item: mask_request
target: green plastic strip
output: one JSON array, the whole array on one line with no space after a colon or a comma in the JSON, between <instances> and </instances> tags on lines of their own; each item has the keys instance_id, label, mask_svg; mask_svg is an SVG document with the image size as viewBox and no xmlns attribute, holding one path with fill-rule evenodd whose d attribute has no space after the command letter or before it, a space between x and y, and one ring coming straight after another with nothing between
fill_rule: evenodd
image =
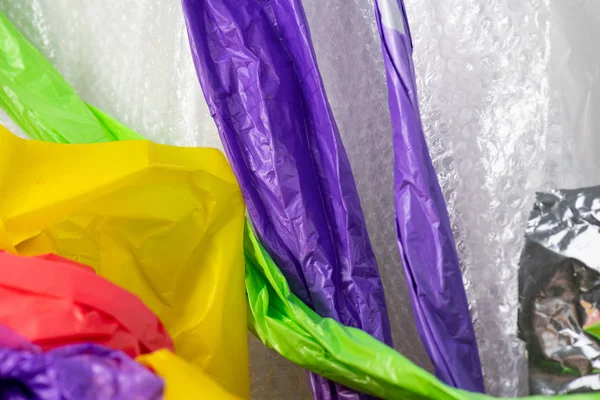
<instances>
[{"instance_id":1,"label":"green plastic strip","mask_svg":"<svg viewBox=\"0 0 600 400\"><path fill-rule=\"evenodd\" d=\"M360 330L344 326L332 319L322 318L291 293L287 281L247 224L245 232L246 286L248 305L248 327L263 343L294 363L351 388L387 399L417 400L426 399L449 400L475 400L493 398L485 395L461 391L447 386L394 350ZM9 115L31 138L55 143L92 143L119 140L139 140L144 138L108 115L83 102L69 85L43 56L22 36L4 15L0 13L0 105ZM599 393L556 397L569 400L600 399Z\"/></svg>"}]
</instances>

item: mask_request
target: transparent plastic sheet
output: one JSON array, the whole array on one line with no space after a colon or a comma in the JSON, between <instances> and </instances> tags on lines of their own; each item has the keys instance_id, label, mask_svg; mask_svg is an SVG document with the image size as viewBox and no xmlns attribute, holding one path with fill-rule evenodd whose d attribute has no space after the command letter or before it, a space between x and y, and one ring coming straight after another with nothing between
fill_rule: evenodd
<instances>
[{"instance_id":1,"label":"transparent plastic sheet","mask_svg":"<svg viewBox=\"0 0 600 400\"><path fill-rule=\"evenodd\" d=\"M596 113L600 81L598 77L599 56L594 46L600 25L600 3L586 0L405 0L413 41L418 93L425 134L448 207L479 346L487 393L510 396L527 394L527 368L523 344L516 337L518 261L527 219L536 189L588 187L599 183L597 151L599 136L594 133L600 114ZM393 198L389 189L393 184L391 135L383 61L373 11L373 0L303 0L327 94L352 165L386 291L395 347L425 367L430 364L415 332L404 277L396 273L401 267L394 240Z\"/></svg>"},{"instance_id":2,"label":"transparent plastic sheet","mask_svg":"<svg viewBox=\"0 0 600 400\"><path fill-rule=\"evenodd\" d=\"M392 129L388 103L385 68L372 0L302 0L309 25L313 44L329 101L352 166L368 228L384 286L391 324L394 348L413 361L431 371L431 363L417 332L409 294L398 250L395 227Z\"/></svg>"},{"instance_id":3,"label":"transparent plastic sheet","mask_svg":"<svg viewBox=\"0 0 600 400\"><path fill-rule=\"evenodd\" d=\"M401 355L361 330L346 327L333 320L321 318L291 293L284 277L260 244L250 229L246 229L245 249L246 261L246 285L252 318L249 323L264 342L300 365L357 390L385 398L444 399L480 398L479 394L470 394L447 387ZM194 154L208 149L180 149L138 141L65 146L35 142L4 136L2 149L11 153L20 150L19 158L1 158L7 161L5 167L20 173L18 183L29 190L7 191L13 196L23 195L31 202L51 202L54 197L71 197L78 188L71 181L81 180L81 186L102 185L102 179L85 178L86 174L97 174L96 178L102 178L102 170L79 164L74 170L78 173L65 174L61 167L74 165L73 155L94 165L103 165L113 174L124 168L134 168L137 160L135 149L146 146L152 149L152 157L162 161L159 165L166 167L166 160L159 157L177 151L180 157L172 157L183 163L199 162L212 167L215 178L226 171L214 158ZM59 101L84 104L53 70L48 63L25 52L20 54L17 70L23 73L44 76L44 69L51 72L23 98L6 96L5 92L0 92L4 104L32 104L38 108L42 103L33 100L47 97L46 90L51 94L56 84L60 84L68 95L43 104L45 115L60 114L63 109ZM65 241L64 228L70 228L68 223L60 222L51 225L40 234L15 246L17 250L31 251L52 250L91 260L93 265L94 258L84 245L91 234L77 234L78 241ZM58 140L62 137L75 137L77 126L69 122L80 117L90 124L121 127L106 114L89 115L86 108L79 107L74 111L62 112L61 130L66 136L57 136L46 132L45 140ZM25 41L2 14L0 20L6 33L1 43L5 52L24 47L7 44ZM6 108L12 115L39 115L40 110L20 106ZM60 188L66 191L47 192L48 196L34 195L38 187L52 189L56 179L54 175L59 178ZM11 168L10 160L32 163L26 175L21 168ZM114 156L110 168L101 161L108 151ZM118 163L120 151L124 151L131 156L126 164ZM15 82L0 73L0 82L10 87ZM130 287L136 279L116 279L123 285ZM14 239L25 235L17 230L4 239ZM38 127L45 126L45 121L38 121L38 125L28 127L39 133ZM46 172L38 167L51 163L54 169ZM141 359L151 365L157 358L150 356ZM162 254L158 253L146 255L150 262ZM37 185L30 185L32 175L38 177ZM141 297L152 304L154 300L146 294ZM11 226L19 228L20 224L13 217ZM145 204L161 204L154 195L152 201ZM93 207L93 203L82 203L81 208ZM232 338L225 337L222 343L231 343ZM84 133L79 142L88 141ZM43 224L44 218L31 220ZM116 131L111 133L113 138L119 137ZM11 195L4 200L10 205ZM101 207L98 211L102 215L106 210ZM199 282L214 282L200 278ZM175 395L167 387L167 394ZM154 250L155 242L148 248ZM52 219L52 214L43 217ZM169 376L165 375L168 387ZM186 378L190 375L181 371ZM110 190L110 184L104 188Z\"/></svg>"},{"instance_id":4,"label":"transparent plastic sheet","mask_svg":"<svg viewBox=\"0 0 600 400\"><path fill-rule=\"evenodd\" d=\"M125 2L106 2L98 0L75 2L68 0L30 0L24 1L0 0L0 8L41 53L47 58L86 101L116 117L136 131L156 142L182 146L205 146L222 148L219 136L198 82L192 59L180 1L142 0L129 0ZM305 371L264 346L252 334L248 334L251 369L251 389L253 398L306 399L310 397ZM0 122L21 137L27 137L10 118L0 111Z\"/></svg>"},{"instance_id":5,"label":"transparent plastic sheet","mask_svg":"<svg viewBox=\"0 0 600 400\"><path fill-rule=\"evenodd\" d=\"M528 394L527 364L524 345L516 337L518 299L517 271L527 221L537 190L591 186L600 184L597 134L600 81L598 77L600 62L594 43L600 28L600 3L586 0L490 0L405 0L414 42L416 70L422 118L433 159L447 203L456 240L480 349L487 390L491 394L509 396Z\"/></svg>"},{"instance_id":6,"label":"transparent plastic sheet","mask_svg":"<svg viewBox=\"0 0 600 400\"><path fill-rule=\"evenodd\" d=\"M290 337L298 337L305 341L303 345L287 348L286 356L306 367L356 389L388 398L429 399L481 399L489 397L478 394L462 392L445 386L424 371L414 366L402 356L359 330L344 327L334 321L320 318L290 293L284 278L252 234L247 230L245 243L247 267L246 284L250 296L259 301L250 303L259 306L262 322L257 319L254 323L266 324L261 338L267 338L266 343L281 351L283 346L290 343ZM114 125L108 116L104 115L105 126ZM569 399L591 398L587 395L569 397ZM315 348L316 352L311 356L306 350ZM28 65L34 68L47 68L50 66ZM340 374L345 365L352 369ZM65 130L70 130L67 117ZM255 283L262 287L257 293ZM276 331L282 335L273 335ZM348 378L358 373L355 378ZM326 334L324 329L331 331ZM264 332L270 333L264 337ZM338 348L343 343L343 349ZM359 348L353 349L356 344ZM331 332L335 332L332 338Z\"/></svg>"},{"instance_id":7,"label":"transparent plastic sheet","mask_svg":"<svg viewBox=\"0 0 600 400\"><path fill-rule=\"evenodd\" d=\"M180 1L132 0L120 2L52 0L0 1L0 8L29 40L42 52L85 100L112 115L146 137L160 143L222 147L214 122L210 115L194 70ZM329 100L353 169L365 217L385 289L395 348L410 359L431 370L430 362L417 333L395 237L393 209L393 159L385 73L378 34L371 0L303 0L319 65ZM310 397L304 371L266 348L250 334L251 384L253 398L305 399ZM9 118L0 119L13 132L26 137Z\"/></svg>"}]
</instances>

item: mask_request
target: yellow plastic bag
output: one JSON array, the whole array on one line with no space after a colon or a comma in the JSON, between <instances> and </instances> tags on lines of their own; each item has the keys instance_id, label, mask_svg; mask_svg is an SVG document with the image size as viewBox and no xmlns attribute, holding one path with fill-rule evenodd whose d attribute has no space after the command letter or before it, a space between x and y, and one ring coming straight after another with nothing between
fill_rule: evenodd
<instances>
[{"instance_id":1,"label":"yellow plastic bag","mask_svg":"<svg viewBox=\"0 0 600 400\"><path fill-rule=\"evenodd\" d=\"M140 297L151 310L158 315L174 340L176 352L184 359L198 365L202 371L234 396L249 398L249 383L243 248L244 205L236 180L224 156L217 149L172 147L144 141L129 141L82 145L62 145L23 140L0 127L0 248L20 255L58 254L91 266L101 275Z\"/></svg>"},{"instance_id":2,"label":"yellow plastic bag","mask_svg":"<svg viewBox=\"0 0 600 400\"><path fill-rule=\"evenodd\" d=\"M141 363L152 369L165 380L165 400L197 399L200 392L205 399L236 400L241 398L232 395L225 390L218 384L200 370L192 367L183 360L168 350L159 350L154 353L137 357L136 360Z\"/></svg>"}]
</instances>

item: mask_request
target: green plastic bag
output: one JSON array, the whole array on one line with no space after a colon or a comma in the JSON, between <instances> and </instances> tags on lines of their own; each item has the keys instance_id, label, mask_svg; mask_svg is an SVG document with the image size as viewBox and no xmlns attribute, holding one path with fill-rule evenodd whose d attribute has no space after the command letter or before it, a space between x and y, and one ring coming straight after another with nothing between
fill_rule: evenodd
<instances>
[{"instance_id":1,"label":"green plastic bag","mask_svg":"<svg viewBox=\"0 0 600 400\"><path fill-rule=\"evenodd\" d=\"M245 279L248 308L248 327L263 343L294 363L356 390L387 399L418 400L422 399L461 400L491 399L492 397L475 393L469 393L446 386L431 374L415 365L399 353L360 330L344 326L332 319L322 318L291 293L287 281L247 224L245 232L244 249L246 266ZM60 143L90 143L120 140L141 140L141 136L106 114L83 102L68 84L50 64L16 29L4 15L0 13L0 105L9 115L32 139ZM600 399L599 393L556 397L564 400Z\"/></svg>"}]
</instances>

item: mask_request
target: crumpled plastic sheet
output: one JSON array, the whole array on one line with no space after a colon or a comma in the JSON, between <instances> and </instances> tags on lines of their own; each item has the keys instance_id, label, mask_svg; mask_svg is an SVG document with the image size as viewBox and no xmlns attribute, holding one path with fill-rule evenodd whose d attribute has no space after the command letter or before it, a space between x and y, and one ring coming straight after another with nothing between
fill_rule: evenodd
<instances>
[{"instance_id":1,"label":"crumpled plastic sheet","mask_svg":"<svg viewBox=\"0 0 600 400\"><path fill-rule=\"evenodd\" d=\"M280 350L286 343L294 348L283 350L293 361L338 382L385 399L405 399L421 400L429 399L482 400L494 398L483 394L458 390L445 385L424 370L416 366L399 353L394 351L360 330L343 326L334 320L321 318L291 293L285 279L256 238L248 234L245 244L247 262L246 275L246 285L250 299L256 299L250 306L255 319L250 319L251 328L269 345ZM590 399L589 394L580 396L557 396L556 399L571 400ZM284 340L272 340L278 337L295 337L303 344L299 346ZM325 355L323 362L307 354L314 349L318 354ZM547 397L533 397L526 398L532 400L541 400ZM326 368L327 364L334 364L336 368ZM297 324L281 323L292 320Z\"/></svg>"},{"instance_id":2,"label":"crumpled plastic sheet","mask_svg":"<svg viewBox=\"0 0 600 400\"><path fill-rule=\"evenodd\" d=\"M538 194L527 228L526 241L521 258L519 273L519 335L526 341L528 353L530 392L547 395L600 391L600 375L596 372L600 366L600 341L597 337L600 317L600 226L600 186L589 188L555 191Z\"/></svg>"},{"instance_id":3,"label":"crumpled plastic sheet","mask_svg":"<svg viewBox=\"0 0 600 400\"><path fill-rule=\"evenodd\" d=\"M250 230L246 230L246 254L247 268L261 269L276 278L267 281L256 278L256 274L250 276L246 284L253 317L261 327L261 339L289 358L303 365L349 385L359 390L386 397L412 393L419 398L430 398L430 395L455 396L461 395L446 387L426 372L413 365L398 353L382 344L362 331L345 327L332 320L324 320L291 294L284 278L257 241ZM39 96L43 97L50 82L46 78L29 93L27 99L10 98L10 102L17 104L40 105L37 101L30 101ZM284 305L289 297L298 309L291 315L289 306L278 310L276 302L270 303L267 296L269 290L275 293L283 293ZM158 372L167 378L167 394L174 395L168 388L174 377L189 378L189 373L178 374L161 368ZM23 57L20 64L23 69L52 69L48 64L30 63L33 58ZM63 128L70 138L75 133L76 125L69 124L71 111L63 111ZM63 110L60 101L77 99L77 95L71 91L68 97L63 97L45 105L57 110ZM113 121L98 120L80 108L77 112L87 121L98 121L107 126L115 126ZM158 356L153 355L140 358L151 366ZM36 113L35 109L24 107L18 111L22 114ZM412 371L416 379L405 380L403 375ZM89 148L95 147L97 152L108 144L84 147ZM48 134L47 140L58 140ZM363 340L354 341L356 334ZM74 146L64 146L65 151ZM177 390L182 390L183 385L179 385ZM90 139L82 138L82 143ZM269 310L269 318L264 317ZM396 371L404 371L399 376ZM15 39L20 40L19 36L15 34ZM39 121L42 127L44 121Z\"/></svg>"},{"instance_id":4,"label":"crumpled plastic sheet","mask_svg":"<svg viewBox=\"0 0 600 400\"><path fill-rule=\"evenodd\" d=\"M174 340L178 353L187 360L195 363L234 394L244 398L249 396L242 246L243 200L233 173L222 153L214 149L172 147L140 141L129 141L92 146L62 146L19 139L3 131L0 155L5 196L0 200L0 214L3 228L0 240L2 246L20 254L30 255L53 252L90 264L101 275L137 295L161 318ZM87 107L64 81L51 69L2 14L2 56L21 61L5 64L0 78L5 90L1 92L3 106L23 128L48 140L64 141L70 136L58 136L53 133L89 135L86 140L109 140L117 136L128 139L137 134L93 108ZM106 129L100 136L91 130L79 129L84 124ZM60 87L61 96L55 96L55 87ZM14 90L33 84L25 91ZM51 123L53 130L45 129ZM164 265L172 267L166 272Z\"/></svg>"},{"instance_id":5,"label":"crumpled plastic sheet","mask_svg":"<svg viewBox=\"0 0 600 400\"><path fill-rule=\"evenodd\" d=\"M411 293L411 299L421 337L435 367L437 376L446 383L465 390L483 392L484 388L479 355L454 241L444 200L422 131L412 56L412 40L403 5L400 0L377 0L376 5L376 17L381 36L383 56L386 68L389 93L389 106L393 129L396 218L398 243Z\"/></svg>"},{"instance_id":6,"label":"crumpled plastic sheet","mask_svg":"<svg viewBox=\"0 0 600 400\"><path fill-rule=\"evenodd\" d=\"M192 59L180 1L140 0L107 3L101 1L75 2L68 0L38 0L24 1L0 0L0 8L29 40L42 52L86 101L109 113L154 142L183 146L198 146L222 148L219 136L198 82ZM252 334L248 334L251 365L251 389L253 398L307 399L309 391L305 371L264 346ZM5 114L0 121L13 132L27 137Z\"/></svg>"},{"instance_id":7,"label":"crumpled plastic sheet","mask_svg":"<svg viewBox=\"0 0 600 400\"><path fill-rule=\"evenodd\" d=\"M441 399L484 399L489 397L475 393L468 393L450 388L442 384L431 375L415 366L399 354L362 331L346 327L333 320L321 318L290 293L286 280L251 231L247 229L245 241L246 269L246 286L253 318L249 323L258 333L260 328L262 340L296 362L329 378L337 380L356 389L386 398ZM188 378L188 370L180 373ZM27 65L28 68L48 67ZM568 399L580 399L585 397L575 396ZM64 129L71 130L67 123Z\"/></svg>"},{"instance_id":8,"label":"crumpled plastic sheet","mask_svg":"<svg viewBox=\"0 0 600 400\"><path fill-rule=\"evenodd\" d=\"M405 0L414 42L416 75L424 130L448 207L475 324L488 393L510 396L527 393L527 370L523 346L516 340L517 288L516 271L524 229L535 190L598 184L598 157L594 157L598 136L593 133L600 115L589 111L596 109L600 82L597 78L598 55L593 44L600 28L599 3L585 0ZM110 113L155 141L174 144L222 146L215 128L196 80L179 2L136 0L120 3L33 0L25 2L0 0L0 6L87 101ZM430 365L416 332L394 236L391 128L388 111L384 69L371 0L303 0L324 84L354 172L369 231L386 290L395 347L420 365ZM304 373L251 338L252 395L257 398L307 398Z\"/></svg>"},{"instance_id":9,"label":"crumpled plastic sheet","mask_svg":"<svg viewBox=\"0 0 600 400\"><path fill-rule=\"evenodd\" d=\"M276 260L295 294L324 317L331 317L346 325L360 328L390 345L391 335L382 284L370 242L351 169L325 94L307 28L301 2L294 0L277 0L263 4L252 0L230 0L213 2L209 0L183 0L183 4L195 63L206 98L245 198L249 214L260 238ZM311 375L311 385L315 398L357 398L357 395ZM229 34L233 28L238 34Z\"/></svg>"},{"instance_id":10,"label":"crumpled plastic sheet","mask_svg":"<svg viewBox=\"0 0 600 400\"><path fill-rule=\"evenodd\" d=\"M479 346L487 393L511 396L527 394L527 368L524 345L516 338L518 262L527 219L536 190L590 186L600 183L597 152L599 136L595 134L600 114L591 111L597 108L600 83L598 76L599 56L594 45L600 26L600 3L587 0L404 0L413 39L416 77L424 131L447 205L456 242ZM393 200L386 189L393 186L391 135L383 61L372 9L374 0L303 0L327 94L352 165L385 287L395 347L423 365L427 365L426 356L416 337L403 277L396 274L400 265L394 241ZM404 343L397 339L403 335L409 339Z\"/></svg>"},{"instance_id":11,"label":"crumpled plastic sheet","mask_svg":"<svg viewBox=\"0 0 600 400\"><path fill-rule=\"evenodd\" d=\"M431 363L417 332L409 294L397 245L394 205L394 193L392 129L389 110L385 68L372 0L302 0L309 25L313 44L329 101L351 163L365 217L384 286L391 324L394 347L414 362L432 371Z\"/></svg>"},{"instance_id":12,"label":"crumpled plastic sheet","mask_svg":"<svg viewBox=\"0 0 600 400\"><path fill-rule=\"evenodd\" d=\"M173 349L173 343L159 320L138 298L95 274L92 269L57 256L20 257L0 251L0 323L26 337L43 350L47 350L64 345L81 342L91 342L122 351L132 357L158 350L164 348ZM3 146L7 145L6 140L0 140ZM0 136L8 134L5 130Z\"/></svg>"},{"instance_id":13,"label":"crumpled plastic sheet","mask_svg":"<svg viewBox=\"0 0 600 400\"><path fill-rule=\"evenodd\" d=\"M163 398L163 381L149 370L119 351L93 344L75 344L57 348L44 353L37 351L0 348L0 398L10 400L24 400L34 398L40 400L128 400L132 399L159 400Z\"/></svg>"}]
</instances>

